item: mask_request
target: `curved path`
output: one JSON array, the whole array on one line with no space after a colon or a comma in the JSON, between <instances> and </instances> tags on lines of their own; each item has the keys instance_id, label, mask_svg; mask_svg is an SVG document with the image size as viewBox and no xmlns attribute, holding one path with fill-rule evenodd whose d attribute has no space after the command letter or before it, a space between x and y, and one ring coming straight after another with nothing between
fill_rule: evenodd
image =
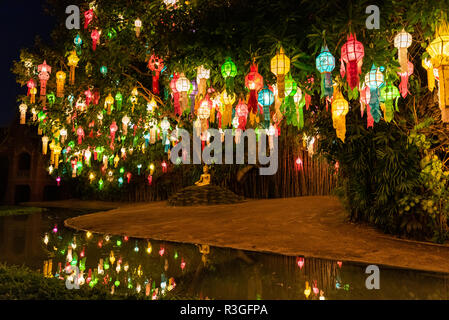
<instances>
[{"instance_id":1,"label":"curved path","mask_svg":"<svg viewBox=\"0 0 449 320\"><path fill-rule=\"evenodd\" d=\"M214 246L275 253L295 256L295 255L374 264L449 273L449 246L437 245L403 240L385 235L371 227L345 222L346 214L337 198L331 197L300 197L296 198L265 200L251 200L237 204L196 207L171 207L162 202L139 204L117 204L118 208L109 211L86 215L65 220L66 226L77 229L103 233L178 242L207 244Z\"/></svg>"}]
</instances>

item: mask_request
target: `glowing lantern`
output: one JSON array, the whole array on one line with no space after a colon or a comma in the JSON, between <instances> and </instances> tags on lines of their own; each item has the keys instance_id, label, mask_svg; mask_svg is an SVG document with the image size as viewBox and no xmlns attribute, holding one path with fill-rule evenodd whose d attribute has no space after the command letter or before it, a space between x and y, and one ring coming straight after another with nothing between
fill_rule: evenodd
<instances>
[{"instance_id":1,"label":"glowing lantern","mask_svg":"<svg viewBox=\"0 0 449 320\"><path fill-rule=\"evenodd\" d=\"M274 94L269 88L265 86L264 89L261 90L258 95L258 102L262 105L263 109L264 118L265 122L265 126L268 128L270 121L270 106L274 103L275 97L274 99Z\"/></svg>"},{"instance_id":2,"label":"glowing lantern","mask_svg":"<svg viewBox=\"0 0 449 320\"><path fill-rule=\"evenodd\" d=\"M102 66L100 69L100 73L104 76L106 75L108 70L106 66Z\"/></svg>"},{"instance_id":3,"label":"glowing lantern","mask_svg":"<svg viewBox=\"0 0 449 320\"><path fill-rule=\"evenodd\" d=\"M221 73L224 79L225 79L226 89L227 90L233 91L234 83L234 78L237 74L237 70L236 66L230 57L226 58L224 63L221 67Z\"/></svg>"},{"instance_id":4,"label":"glowing lantern","mask_svg":"<svg viewBox=\"0 0 449 320\"><path fill-rule=\"evenodd\" d=\"M236 114L238 118L239 124L238 128L242 130L245 130L247 121L248 113L248 106L241 100L239 100L239 102L236 107Z\"/></svg>"},{"instance_id":5,"label":"glowing lantern","mask_svg":"<svg viewBox=\"0 0 449 320\"><path fill-rule=\"evenodd\" d=\"M90 9L84 12L84 14L85 23L84 24L84 29L87 29L89 24L91 23L94 17L94 14L93 9Z\"/></svg>"},{"instance_id":6,"label":"glowing lantern","mask_svg":"<svg viewBox=\"0 0 449 320\"><path fill-rule=\"evenodd\" d=\"M170 128L170 123L167 118L168 117L164 117L164 119L162 120L160 125L163 135L162 139L162 143L165 147L165 152L168 152L168 144L166 144L167 139L168 131Z\"/></svg>"},{"instance_id":7,"label":"glowing lantern","mask_svg":"<svg viewBox=\"0 0 449 320\"><path fill-rule=\"evenodd\" d=\"M79 59L75 51L71 51L70 55L68 57L68 65L70 68L69 80L71 85L74 85L75 79L75 68L77 67L79 60Z\"/></svg>"},{"instance_id":8,"label":"glowing lantern","mask_svg":"<svg viewBox=\"0 0 449 320\"><path fill-rule=\"evenodd\" d=\"M41 96L45 96L46 94L46 86L48 79L49 81L51 71L51 67L48 65L47 65L45 59L43 63L44 64L39 65L38 68L39 75L38 76L40 80L40 94Z\"/></svg>"},{"instance_id":9,"label":"glowing lantern","mask_svg":"<svg viewBox=\"0 0 449 320\"><path fill-rule=\"evenodd\" d=\"M67 129L63 128L60 131L61 143L65 143L64 142L67 136Z\"/></svg>"},{"instance_id":10,"label":"glowing lantern","mask_svg":"<svg viewBox=\"0 0 449 320\"><path fill-rule=\"evenodd\" d=\"M201 124L201 131L204 132L208 129L208 120L210 116L210 110L212 106L212 102L207 95L200 103L200 105L198 109L198 119L200 120Z\"/></svg>"},{"instance_id":11,"label":"glowing lantern","mask_svg":"<svg viewBox=\"0 0 449 320\"><path fill-rule=\"evenodd\" d=\"M414 68L413 63L409 61L408 62L408 69L404 72L405 71L398 72L399 77L400 75L401 81L399 86L399 90L403 98L404 98L407 96L408 92L408 79L411 74L413 74Z\"/></svg>"},{"instance_id":12,"label":"glowing lantern","mask_svg":"<svg viewBox=\"0 0 449 320\"><path fill-rule=\"evenodd\" d=\"M128 125L130 121L130 119L126 114L122 119L122 124L123 134L126 135L127 135L127 131Z\"/></svg>"},{"instance_id":13,"label":"glowing lantern","mask_svg":"<svg viewBox=\"0 0 449 320\"><path fill-rule=\"evenodd\" d=\"M157 108L157 104L155 100L154 101L154 97L153 96L151 100L147 105L147 110L149 113L153 113L156 108Z\"/></svg>"},{"instance_id":14,"label":"glowing lantern","mask_svg":"<svg viewBox=\"0 0 449 320\"><path fill-rule=\"evenodd\" d=\"M92 43L92 47L94 52L96 49L96 47L99 42L100 36L100 32L96 29L94 29L91 33Z\"/></svg>"},{"instance_id":15,"label":"glowing lantern","mask_svg":"<svg viewBox=\"0 0 449 320\"><path fill-rule=\"evenodd\" d=\"M434 89L435 85L434 68L429 58L424 58L426 59L422 60L422 66L426 69L427 73L428 88L431 93Z\"/></svg>"},{"instance_id":16,"label":"glowing lantern","mask_svg":"<svg viewBox=\"0 0 449 320\"><path fill-rule=\"evenodd\" d=\"M206 93L206 85L207 79L211 78L210 77L210 69L207 69L202 65L197 68L197 75L198 93L203 97L204 97Z\"/></svg>"},{"instance_id":17,"label":"glowing lantern","mask_svg":"<svg viewBox=\"0 0 449 320\"><path fill-rule=\"evenodd\" d=\"M118 127L115 121L113 121L110 126L110 134L111 140L110 147L113 151L114 147L115 134L118 129Z\"/></svg>"},{"instance_id":18,"label":"glowing lantern","mask_svg":"<svg viewBox=\"0 0 449 320\"><path fill-rule=\"evenodd\" d=\"M26 114L27 108L28 108L26 104L22 103L19 107L20 117L20 124L25 124L26 120Z\"/></svg>"},{"instance_id":19,"label":"glowing lantern","mask_svg":"<svg viewBox=\"0 0 449 320\"><path fill-rule=\"evenodd\" d=\"M348 101L346 101L340 91L336 89L333 96L332 105L332 115L333 125L336 130L337 136L339 138L344 142L345 138L346 130L346 119L345 117L349 110L349 106Z\"/></svg>"},{"instance_id":20,"label":"glowing lantern","mask_svg":"<svg viewBox=\"0 0 449 320\"><path fill-rule=\"evenodd\" d=\"M401 69L400 72L405 74L408 70L407 61L408 61L407 52L407 48L411 46L412 40L412 36L403 29L402 30L402 31L397 34L394 39L394 46L399 49L398 50L398 58L400 65Z\"/></svg>"},{"instance_id":21,"label":"glowing lantern","mask_svg":"<svg viewBox=\"0 0 449 320\"><path fill-rule=\"evenodd\" d=\"M361 69L363 62L364 52L364 48L362 43L357 40L355 34L350 34L347 39L347 42L342 46L341 51L341 67L340 71L342 78L345 76L347 68L347 80L349 85L352 90L358 86L359 80L359 76L361 73ZM346 64L346 69L345 66L345 62Z\"/></svg>"},{"instance_id":22,"label":"glowing lantern","mask_svg":"<svg viewBox=\"0 0 449 320\"><path fill-rule=\"evenodd\" d=\"M135 107L136 103L137 105L138 97L137 99L138 94L138 90L135 86L131 92L130 102L132 103L132 107L131 110L133 114Z\"/></svg>"},{"instance_id":23,"label":"glowing lantern","mask_svg":"<svg viewBox=\"0 0 449 320\"><path fill-rule=\"evenodd\" d=\"M101 178L98 183L99 190L101 191L103 188L103 186L104 182Z\"/></svg>"},{"instance_id":24,"label":"glowing lantern","mask_svg":"<svg viewBox=\"0 0 449 320\"><path fill-rule=\"evenodd\" d=\"M381 114L379 100L379 90L384 84L384 76L380 68L377 68L373 63L371 70L366 74L365 79L365 83L370 89L370 100L369 104L370 108L370 112L375 122L378 123L381 117Z\"/></svg>"},{"instance_id":25,"label":"glowing lantern","mask_svg":"<svg viewBox=\"0 0 449 320\"><path fill-rule=\"evenodd\" d=\"M62 147L58 144L56 144L53 149L54 158L55 168L56 169L58 169L59 161L59 157L62 151Z\"/></svg>"},{"instance_id":26,"label":"glowing lantern","mask_svg":"<svg viewBox=\"0 0 449 320\"><path fill-rule=\"evenodd\" d=\"M258 72L258 67L256 64L252 64L250 70L248 74L245 78L245 85L250 91L250 95L248 101L248 109L250 113L256 114L257 112L257 92L262 89L263 85L263 78Z\"/></svg>"},{"instance_id":27,"label":"glowing lantern","mask_svg":"<svg viewBox=\"0 0 449 320\"><path fill-rule=\"evenodd\" d=\"M76 47L76 49L78 52L81 48L82 43L83 43L82 39L78 33L77 35L74 39L74 43Z\"/></svg>"},{"instance_id":28,"label":"glowing lantern","mask_svg":"<svg viewBox=\"0 0 449 320\"><path fill-rule=\"evenodd\" d=\"M297 87L295 95L293 97L296 108L297 120L298 128L303 128L304 124L304 119L303 108L304 104L302 92L303 91L299 88L301 87Z\"/></svg>"},{"instance_id":29,"label":"glowing lantern","mask_svg":"<svg viewBox=\"0 0 449 320\"><path fill-rule=\"evenodd\" d=\"M180 97L180 101L181 111L180 109L181 114L186 110L188 103L188 99L187 92L189 91L190 87L190 81L185 77L184 73L181 73L179 77L176 81L176 89L178 93L179 91Z\"/></svg>"},{"instance_id":30,"label":"glowing lantern","mask_svg":"<svg viewBox=\"0 0 449 320\"><path fill-rule=\"evenodd\" d=\"M45 156L47 153L49 138L47 136L43 136L42 139L42 152Z\"/></svg>"},{"instance_id":31,"label":"glowing lantern","mask_svg":"<svg viewBox=\"0 0 449 320\"><path fill-rule=\"evenodd\" d=\"M81 144L82 142L83 137L84 139L85 134L83 128L80 126L77 130L76 132L78 137L78 144Z\"/></svg>"},{"instance_id":32,"label":"glowing lantern","mask_svg":"<svg viewBox=\"0 0 449 320\"><path fill-rule=\"evenodd\" d=\"M120 92L117 92L116 96L115 94L115 100L117 104L117 108L120 112L121 109L123 98L122 94Z\"/></svg>"},{"instance_id":33,"label":"glowing lantern","mask_svg":"<svg viewBox=\"0 0 449 320\"><path fill-rule=\"evenodd\" d=\"M185 267L186 267L186 263L183 258L181 258L181 262L180 266L182 271L184 271Z\"/></svg>"},{"instance_id":34,"label":"glowing lantern","mask_svg":"<svg viewBox=\"0 0 449 320\"><path fill-rule=\"evenodd\" d=\"M234 93L229 93L225 90L224 90L221 95L221 102L223 103L224 109L223 107L223 111L221 114L222 118L222 126L229 126L231 125L232 117L232 106L234 103L236 98L236 94ZM212 113L214 109L215 108L211 108L210 111L211 112L210 116L211 122L213 122L214 116Z\"/></svg>"},{"instance_id":35,"label":"glowing lantern","mask_svg":"<svg viewBox=\"0 0 449 320\"><path fill-rule=\"evenodd\" d=\"M321 97L325 96L332 97L333 91L332 77L331 73L335 67L335 58L330 52L327 46L323 46L321 52L316 59L316 67L321 74Z\"/></svg>"},{"instance_id":36,"label":"glowing lantern","mask_svg":"<svg viewBox=\"0 0 449 320\"><path fill-rule=\"evenodd\" d=\"M153 54L150 58L148 64L148 68L152 71L154 72L153 78L153 94L159 95L159 80L160 72L163 70L164 66L163 60Z\"/></svg>"},{"instance_id":37,"label":"glowing lantern","mask_svg":"<svg viewBox=\"0 0 449 320\"><path fill-rule=\"evenodd\" d=\"M112 111L112 108L114 103L114 99L110 93L109 94L106 98L105 101L105 107L107 110L107 114L110 115Z\"/></svg>"},{"instance_id":38,"label":"glowing lantern","mask_svg":"<svg viewBox=\"0 0 449 320\"><path fill-rule=\"evenodd\" d=\"M91 90L89 89L87 89L84 93L86 98L85 101L86 101L86 105L89 106L91 102L93 95Z\"/></svg>"},{"instance_id":39,"label":"glowing lantern","mask_svg":"<svg viewBox=\"0 0 449 320\"><path fill-rule=\"evenodd\" d=\"M281 47L278 53L272 58L270 66L271 70L271 72L275 74L277 78L278 97L282 99L283 97L284 99L284 80L285 76L290 70L290 59L286 56L283 48Z\"/></svg>"},{"instance_id":40,"label":"glowing lantern","mask_svg":"<svg viewBox=\"0 0 449 320\"><path fill-rule=\"evenodd\" d=\"M301 171L303 168L303 163L301 158L299 157L297 157L295 161L296 170Z\"/></svg>"},{"instance_id":41,"label":"glowing lantern","mask_svg":"<svg viewBox=\"0 0 449 320\"><path fill-rule=\"evenodd\" d=\"M391 84L390 84L383 86L380 92L380 100L382 104L382 108L384 113L384 117L386 122L390 122L393 118L394 114L394 110L398 111L397 102L400 95L399 91L397 87ZM393 103L395 100L395 107L394 109Z\"/></svg>"},{"instance_id":42,"label":"glowing lantern","mask_svg":"<svg viewBox=\"0 0 449 320\"><path fill-rule=\"evenodd\" d=\"M62 71L58 71L56 74L57 92L56 96L60 98L64 97L64 86L66 77L66 73Z\"/></svg>"},{"instance_id":43,"label":"glowing lantern","mask_svg":"<svg viewBox=\"0 0 449 320\"><path fill-rule=\"evenodd\" d=\"M305 283L305 288L304 293L307 299L309 298L307 297L309 297L311 293L311 289L309 285L309 283L307 280Z\"/></svg>"},{"instance_id":44,"label":"glowing lantern","mask_svg":"<svg viewBox=\"0 0 449 320\"><path fill-rule=\"evenodd\" d=\"M141 36L140 35L142 25L142 21L138 18L137 18L134 23L135 27L136 38L137 37Z\"/></svg>"}]
</instances>

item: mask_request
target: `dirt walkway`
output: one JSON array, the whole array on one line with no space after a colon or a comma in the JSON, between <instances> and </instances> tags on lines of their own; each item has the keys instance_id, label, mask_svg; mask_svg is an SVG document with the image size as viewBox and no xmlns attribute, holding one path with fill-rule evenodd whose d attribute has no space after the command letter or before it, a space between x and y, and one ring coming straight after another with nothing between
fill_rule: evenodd
<instances>
[{"instance_id":1,"label":"dirt walkway","mask_svg":"<svg viewBox=\"0 0 449 320\"><path fill-rule=\"evenodd\" d=\"M230 247L239 249L270 252L288 255L297 255L347 261L351 261L441 272L449 272L449 246L441 246L401 240L385 235L372 228L345 222L346 215L338 199L331 197L303 197L297 198L266 200L252 200L239 204L202 207L169 207L163 202L144 204L125 205L114 210L67 219L66 225L73 228L111 234L178 242L209 244L213 246Z\"/></svg>"}]
</instances>

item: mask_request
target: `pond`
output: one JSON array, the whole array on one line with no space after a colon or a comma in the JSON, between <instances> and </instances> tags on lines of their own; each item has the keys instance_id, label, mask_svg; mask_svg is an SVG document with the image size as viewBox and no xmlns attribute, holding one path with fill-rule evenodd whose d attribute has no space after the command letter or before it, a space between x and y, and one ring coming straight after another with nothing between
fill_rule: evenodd
<instances>
[{"instance_id":1,"label":"pond","mask_svg":"<svg viewBox=\"0 0 449 320\"><path fill-rule=\"evenodd\" d=\"M364 284L368 276L365 271L368 265L304 257L294 257L213 247L205 245L184 244L74 231L64 227L63 221L68 217L86 213L61 209L51 209L41 213L0 218L0 262L19 265L23 264L50 277L57 277L64 281L69 277L74 278L78 268L79 286L105 286L115 294L137 293L149 299L159 299L169 294L181 299L286 299L290 300L347 299L449 299L449 275L379 266L380 272L380 290L368 290Z\"/></svg>"}]
</instances>

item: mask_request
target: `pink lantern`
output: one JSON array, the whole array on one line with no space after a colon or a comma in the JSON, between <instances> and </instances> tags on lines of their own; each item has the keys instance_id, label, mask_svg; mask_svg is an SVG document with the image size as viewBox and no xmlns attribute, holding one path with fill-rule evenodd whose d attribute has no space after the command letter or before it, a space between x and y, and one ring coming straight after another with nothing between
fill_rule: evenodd
<instances>
[{"instance_id":1,"label":"pink lantern","mask_svg":"<svg viewBox=\"0 0 449 320\"><path fill-rule=\"evenodd\" d=\"M297 257L296 262L299 268L302 269L304 265L304 258L302 257Z\"/></svg>"},{"instance_id":2,"label":"pink lantern","mask_svg":"<svg viewBox=\"0 0 449 320\"><path fill-rule=\"evenodd\" d=\"M165 248L161 246L159 251L159 255L162 256L165 254Z\"/></svg>"},{"instance_id":3,"label":"pink lantern","mask_svg":"<svg viewBox=\"0 0 449 320\"><path fill-rule=\"evenodd\" d=\"M399 90L403 98L405 98L409 92L408 91L408 80L409 76L413 74L414 70L414 66L412 62L408 61L407 67L408 65L408 70L405 72L398 72L399 77L400 75L401 81L399 85Z\"/></svg>"},{"instance_id":4,"label":"pink lantern","mask_svg":"<svg viewBox=\"0 0 449 320\"><path fill-rule=\"evenodd\" d=\"M364 47L362 43L357 40L355 34L349 34L347 41L341 48L341 67L340 71L342 78L345 76L347 68L347 80L349 85L352 90L358 85L359 81L359 76L361 73L361 68L363 63L364 51ZM345 64L346 62L346 70L345 68Z\"/></svg>"},{"instance_id":5,"label":"pink lantern","mask_svg":"<svg viewBox=\"0 0 449 320\"><path fill-rule=\"evenodd\" d=\"M117 132L118 128L118 127L115 121L114 120L110 126L110 132L111 142L110 147L113 151L114 147L115 133Z\"/></svg>"},{"instance_id":6,"label":"pink lantern","mask_svg":"<svg viewBox=\"0 0 449 320\"><path fill-rule=\"evenodd\" d=\"M94 52L96 49L97 44L99 43L100 35L99 31L96 29L95 29L91 32L91 36L93 43L92 42L93 48Z\"/></svg>"},{"instance_id":7,"label":"pink lantern","mask_svg":"<svg viewBox=\"0 0 449 320\"><path fill-rule=\"evenodd\" d=\"M51 67L48 65L47 65L45 59L43 63L44 64L39 65L38 68L39 75L38 76L40 80L40 86L41 86L40 90L40 94L41 96L45 96L46 94L46 86L48 79L49 81L51 71Z\"/></svg>"},{"instance_id":8,"label":"pink lantern","mask_svg":"<svg viewBox=\"0 0 449 320\"><path fill-rule=\"evenodd\" d=\"M87 89L84 93L86 97L86 106L89 106L91 102L93 95L90 89Z\"/></svg>"},{"instance_id":9,"label":"pink lantern","mask_svg":"<svg viewBox=\"0 0 449 320\"><path fill-rule=\"evenodd\" d=\"M181 261L181 265L180 266L183 271L186 265L186 263L182 257Z\"/></svg>"},{"instance_id":10,"label":"pink lantern","mask_svg":"<svg viewBox=\"0 0 449 320\"><path fill-rule=\"evenodd\" d=\"M366 107L367 119L367 128L372 127L373 127L374 121L374 120L371 114L371 109L369 105L370 97L371 97L370 90L369 86L365 86L364 84L360 92L361 113L362 118L364 113L364 111Z\"/></svg>"},{"instance_id":11,"label":"pink lantern","mask_svg":"<svg viewBox=\"0 0 449 320\"><path fill-rule=\"evenodd\" d=\"M248 106L241 100L239 100L239 102L236 107L236 114L238 118L239 122L239 124L238 128L242 130L245 130L247 122L248 110Z\"/></svg>"},{"instance_id":12,"label":"pink lantern","mask_svg":"<svg viewBox=\"0 0 449 320\"><path fill-rule=\"evenodd\" d=\"M171 88L174 100L174 108L175 114L179 115L181 114L180 95L180 91L179 93L176 87L176 83L179 77L180 76L176 73L174 73L173 78L170 83L170 88Z\"/></svg>"},{"instance_id":13,"label":"pink lantern","mask_svg":"<svg viewBox=\"0 0 449 320\"><path fill-rule=\"evenodd\" d=\"M151 71L155 72L152 79L153 93L154 94L158 95L159 93L159 79L160 73L164 67L164 63L162 59L158 57L153 54L150 58L148 62L148 67ZM176 83L175 86L176 88Z\"/></svg>"},{"instance_id":14,"label":"pink lantern","mask_svg":"<svg viewBox=\"0 0 449 320\"><path fill-rule=\"evenodd\" d=\"M79 127L76 132L77 132L78 140L78 144L81 144L85 134L83 128L81 127Z\"/></svg>"}]
</instances>

